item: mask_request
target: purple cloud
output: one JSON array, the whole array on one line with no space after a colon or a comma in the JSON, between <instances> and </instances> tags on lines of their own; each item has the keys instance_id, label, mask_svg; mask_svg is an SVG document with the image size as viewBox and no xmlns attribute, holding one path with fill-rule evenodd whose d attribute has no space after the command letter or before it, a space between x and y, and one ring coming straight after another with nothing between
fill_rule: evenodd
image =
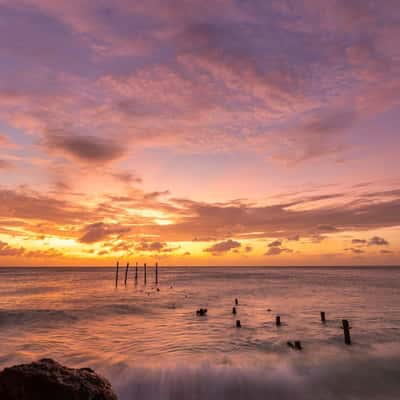
<instances>
[{"instance_id":1,"label":"purple cloud","mask_svg":"<svg viewBox=\"0 0 400 400\"><path fill-rule=\"evenodd\" d=\"M135 250L137 251L158 252L169 253L179 249L181 247L179 246L173 247L169 247L167 243L161 242L155 241L157 242L151 242L143 241L136 245Z\"/></svg>"},{"instance_id":2,"label":"purple cloud","mask_svg":"<svg viewBox=\"0 0 400 400\"><path fill-rule=\"evenodd\" d=\"M270 247L266 253L263 255L270 256L274 256L279 255L283 253L291 253L294 251L288 248L278 247Z\"/></svg>"},{"instance_id":3,"label":"purple cloud","mask_svg":"<svg viewBox=\"0 0 400 400\"><path fill-rule=\"evenodd\" d=\"M91 224L87 225L84 229L84 235L79 238L79 241L83 243L88 243L88 244L97 242L102 241L109 237L113 235L120 235L129 232L131 228L123 227L117 224L108 224L101 222Z\"/></svg>"},{"instance_id":4,"label":"purple cloud","mask_svg":"<svg viewBox=\"0 0 400 400\"><path fill-rule=\"evenodd\" d=\"M209 252L214 254L218 254L227 252L233 249L237 249L237 248L241 247L241 243L230 239L229 240L220 242L213 245L203 250L206 252Z\"/></svg>"},{"instance_id":5,"label":"purple cloud","mask_svg":"<svg viewBox=\"0 0 400 400\"><path fill-rule=\"evenodd\" d=\"M389 245L389 242L383 238L382 237L374 236L368 241L368 245L371 246L385 246Z\"/></svg>"},{"instance_id":6,"label":"purple cloud","mask_svg":"<svg viewBox=\"0 0 400 400\"><path fill-rule=\"evenodd\" d=\"M272 248L273 247L279 247L283 244L282 243L280 240L276 240L268 244L268 247Z\"/></svg>"},{"instance_id":7,"label":"purple cloud","mask_svg":"<svg viewBox=\"0 0 400 400\"><path fill-rule=\"evenodd\" d=\"M344 250L349 251L350 251L355 254L361 254L365 253L365 251L359 248L347 248Z\"/></svg>"},{"instance_id":8,"label":"purple cloud","mask_svg":"<svg viewBox=\"0 0 400 400\"><path fill-rule=\"evenodd\" d=\"M352 243L358 245L362 245L367 244L367 240L363 239L352 239Z\"/></svg>"},{"instance_id":9,"label":"purple cloud","mask_svg":"<svg viewBox=\"0 0 400 400\"><path fill-rule=\"evenodd\" d=\"M114 141L106 140L98 137L90 136L78 136L70 134L72 135L53 135L48 137L47 144L49 148L60 150L65 152L81 160L91 162L107 162L121 157L124 152L122 146Z\"/></svg>"}]
</instances>

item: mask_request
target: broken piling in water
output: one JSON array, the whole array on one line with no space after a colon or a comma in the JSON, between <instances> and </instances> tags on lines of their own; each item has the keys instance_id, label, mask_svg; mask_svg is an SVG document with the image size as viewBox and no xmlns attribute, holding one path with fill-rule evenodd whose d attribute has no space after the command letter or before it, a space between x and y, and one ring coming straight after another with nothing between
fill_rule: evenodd
<instances>
[{"instance_id":1,"label":"broken piling in water","mask_svg":"<svg viewBox=\"0 0 400 400\"><path fill-rule=\"evenodd\" d=\"M291 348L295 350L302 350L302 346L300 341L299 340L295 340L297 341L294 341L294 343L290 341L287 342L287 345Z\"/></svg>"},{"instance_id":2,"label":"broken piling in water","mask_svg":"<svg viewBox=\"0 0 400 400\"><path fill-rule=\"evenodd\" d=\"M116 268L115 283L115 284L116 289L118 285L118 281L119 265L119 261L117 261Z\"/></svg>"},{"instance_id":3,"label":"broken piling in water","mask_svg":"<svg viewBox=\"0 0 400 400\"><path fill-rule=\"evenodd\" d=\"M124 284L126 287L127 283L128 272L129 266L129 261L126 266L125 275Z\"/></svg>"},{"instance_id":4,"label":"broken piling in water","mask_svg":"<svg viewBox=\"0 0 400 400\"><path fill-rule=\"evenodd\" d=\"M343 319L342 322L342 327L344 334L344 340L346 345L351 345L351 341L350 330L351 328L349 324L349 321L345 319Z\"/></svg>"}]
</instances>

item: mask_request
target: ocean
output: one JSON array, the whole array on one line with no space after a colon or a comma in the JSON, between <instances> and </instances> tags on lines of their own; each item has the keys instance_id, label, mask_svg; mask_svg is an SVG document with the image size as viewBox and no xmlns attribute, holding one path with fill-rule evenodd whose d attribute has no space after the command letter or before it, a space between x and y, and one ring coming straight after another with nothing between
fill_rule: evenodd
<instances>
[{"instance_id":1,"label":"ocean","mask_svg":"<svg viewBox=\"0 0 400 400\"><path fill-rule=\"evenodd\" d=\"M138 283L134 281L134 267L129 270L126 287L124 283L125 268L120 266L118 287L115 288L115 268L0 268L0 368L49 356L70 367L91 367L109 379L121 400L186 399L269 399L273 400L338 399L400 399L400 268L240 268L236 267L212 268L159 268L159 291L154 283L155 275L154 267L147 267L147 286L143 281L143 267L139 268ZM350 321L352 345L345 345L343 337L342 318ZM290 348L286 342L300 340L303 349L299 351ZM198 308L207 308L207 316L196 315ZM320 321L320 311L326 312L326 323ZM281 317L281 326L275 326L276 315ZM237 315L231 314L237 297ZM236 319L241 321L241 328L236 328Z\"/></svg>"}]
</instances>

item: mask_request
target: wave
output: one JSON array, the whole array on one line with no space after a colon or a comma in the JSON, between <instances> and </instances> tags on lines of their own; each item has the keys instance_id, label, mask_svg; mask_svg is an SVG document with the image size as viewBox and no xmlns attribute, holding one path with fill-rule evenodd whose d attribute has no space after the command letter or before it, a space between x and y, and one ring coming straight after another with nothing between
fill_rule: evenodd
<instances>
[{"instance_id":1,"label":"wave","mask_svg":"<svg viewBox=\"0 0 400 400\"><path fill-rule=\"evenodd\" d=\"M33 324L37 323L41 325L53 324L57 323L74 322L79 318L64 310L30 309L21 309L19 310L0 310L0 325L14 325Z\"/></svg>"},{"instance_id":2,"label":"wave","mask_svg":"<svg viewBox=\"0 0 400 400\"><path fill-rule=\"evenodd\" d=\"M56 328L60 324L77 322L81 320L89 320L95 318L106 318L111 315L115 316L122 315L139 315L152 312L144 307L126 304L111 303L111 304L102 305L79 309L28 309L0 310L0 326L29 325L37 325Z\"/></svg>"},{"instance_id":3,"label":"wave","mask_svg":"<svg viewBox=\"0 0 400 400\"><path fill-rule=\"evenodd\" d=\"M123 315L141 315L146 314L151 312L150 308L136 305L120 303L112 303L108 304L90 307L82 311L89 317L92 316L101 316L116 315L114 316Z\"/></svg>"},{"instance_id":4,"label":"wave","mask_svg":"<svg viewBox=\"0 0 400 400\"><path fill-rule=\"evenodd\" d=\"M196 367L188 365L169 366L164 368L133 368L123 374L119 373L114 384L121 400L250 400L359 400L398 400L400 395L400 357L356 356L356 357L305 364L300 363L273 365L266 365L259 367L217 366L206 363Z\"/></svg>"}]
</instances>

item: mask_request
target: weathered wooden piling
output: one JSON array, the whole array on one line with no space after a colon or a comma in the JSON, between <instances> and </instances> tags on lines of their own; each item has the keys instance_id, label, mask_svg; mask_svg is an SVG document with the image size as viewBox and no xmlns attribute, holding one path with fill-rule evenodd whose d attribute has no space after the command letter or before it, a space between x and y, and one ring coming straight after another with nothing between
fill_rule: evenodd
<instances>
[{"instance_id":1,"label":"weathered wooden piling","mask_svg":"<svg viewBox=\"0 0 400 400\"><path fill-rule=\"evenodd\" d=\"M156 271L155 284L158 285L158 262L156 262L155 269L156 267Z\"/></svg>"},{"instance_id":2,"label":"weathered wooden piling","mask_svg":"<svg viewBox=\"0 0 400 400\"><path fill-rule=\"evenodd\" d=\"M351 339L350 332L351 326L350 328L349 321L344 319L342 321L342 328L344 332L344 340L346 345L351 345Z\"/></svg>"},{"instance_id":3,"label":"weathered wooden piling","mask_svg":"<svg viewBox=\"0 0 400 400\"><path fill-rule=\"evenodd\" d=\"M145 262L144 264L144 283L146 286L147 282L147 266Z\"/></svg>"},{"instance_id":4,"label":"weathered wooden piling","mask_svg":"<svg viewBox=\"0 0 400 400\"><path fill-rule=\"evenodd\" d=\"M115 284L116 289L118 285L118 281L119 267L119 261L117 261L116 268Z\"/></svg>"},{"instance_id":5,"label":"weathered wooden piling","mask_svg":"<svg viewBox=\"0 0 400 400\"><path fill-rule=\"evenodd\" d=\"M137 284L138 278L138 264L136 261L135 276L135 284Z\"/></svg>"},{"instance_id":6,"label":"weathered wooden piling","mask_svg":"<svg viewBox=\"0 0 400 400\"><path fill-rule=\"evenodd\" d=\"M233 307L232 310L232 314L234 315L238 314L237 313L236 307Z\"/></svg>"},{"instance_id":7,"label":"weathered wooden piling","mask_svg":"<svg viewBox=\"0 0 400 400\"><path fill-rule=\"evenodd\" d=\"M320 314L321 322L325 322L324 323L326 322L325 313L326 312L321 311Z\"/></svg>"},{"instance_id":8,"label":"weathered wooden piling","mask_svg":"<svg viewBox=\"0 0 400 400\"><path fill-rule=\"evenodd\" d=\"M239 299L235 298L235 305L238 305L238 300Z\"/></svg>"},{"instance_id":9,"label":"weathered wooden piling","mask_svg":"<svg viewBox=\"0 0 400 400\"><path fill-rule=\"evenodd\" d=\"M302 346L300 341L296 340L298 341L294 341L294 343L290 341L287 342L287 345L291 348L295 350L302 350Z\"/></svg>"},{"instance_id":10,"label":"weathered wooden piling","mask_svg":"<svg viewBox=\"0 0 400 400\"><path fill-rule=\"evenodd\" d=\"M124 284L126 287L127 283L128 271L129 267L129 263L128 261L125 272Z\"/></svg>"},{"instance_id":11,"label":"weathered wooden piling","mask_svg":"<svg viewBox=\"0 0 400 400\"><path fill-rule=\"evenodd\" d=\"M295 342L294 340L294 348L297 350L302 350L302 346L300 341L296 340Z\"/></svg>"},{"instance_id":12,"label":"weathered wooden piling","mask_svg":"<svg viewBox=\"0 0 400 400\"><path fill-rule=\"evenodd\" d=\"M236 320L236 326L237 328L241 328L241 321L240 320Z\"/></svg>"},{"instance_id":13,"label":"weathered wooden piling","mask_svg":"<svg viewBox=\"0 0 400 400\"><path fill-rule=\"evenodd\" d=\"M281 321L280 316L276 316L276 326L281 326Z\"/></svg>"}]
</instances>

